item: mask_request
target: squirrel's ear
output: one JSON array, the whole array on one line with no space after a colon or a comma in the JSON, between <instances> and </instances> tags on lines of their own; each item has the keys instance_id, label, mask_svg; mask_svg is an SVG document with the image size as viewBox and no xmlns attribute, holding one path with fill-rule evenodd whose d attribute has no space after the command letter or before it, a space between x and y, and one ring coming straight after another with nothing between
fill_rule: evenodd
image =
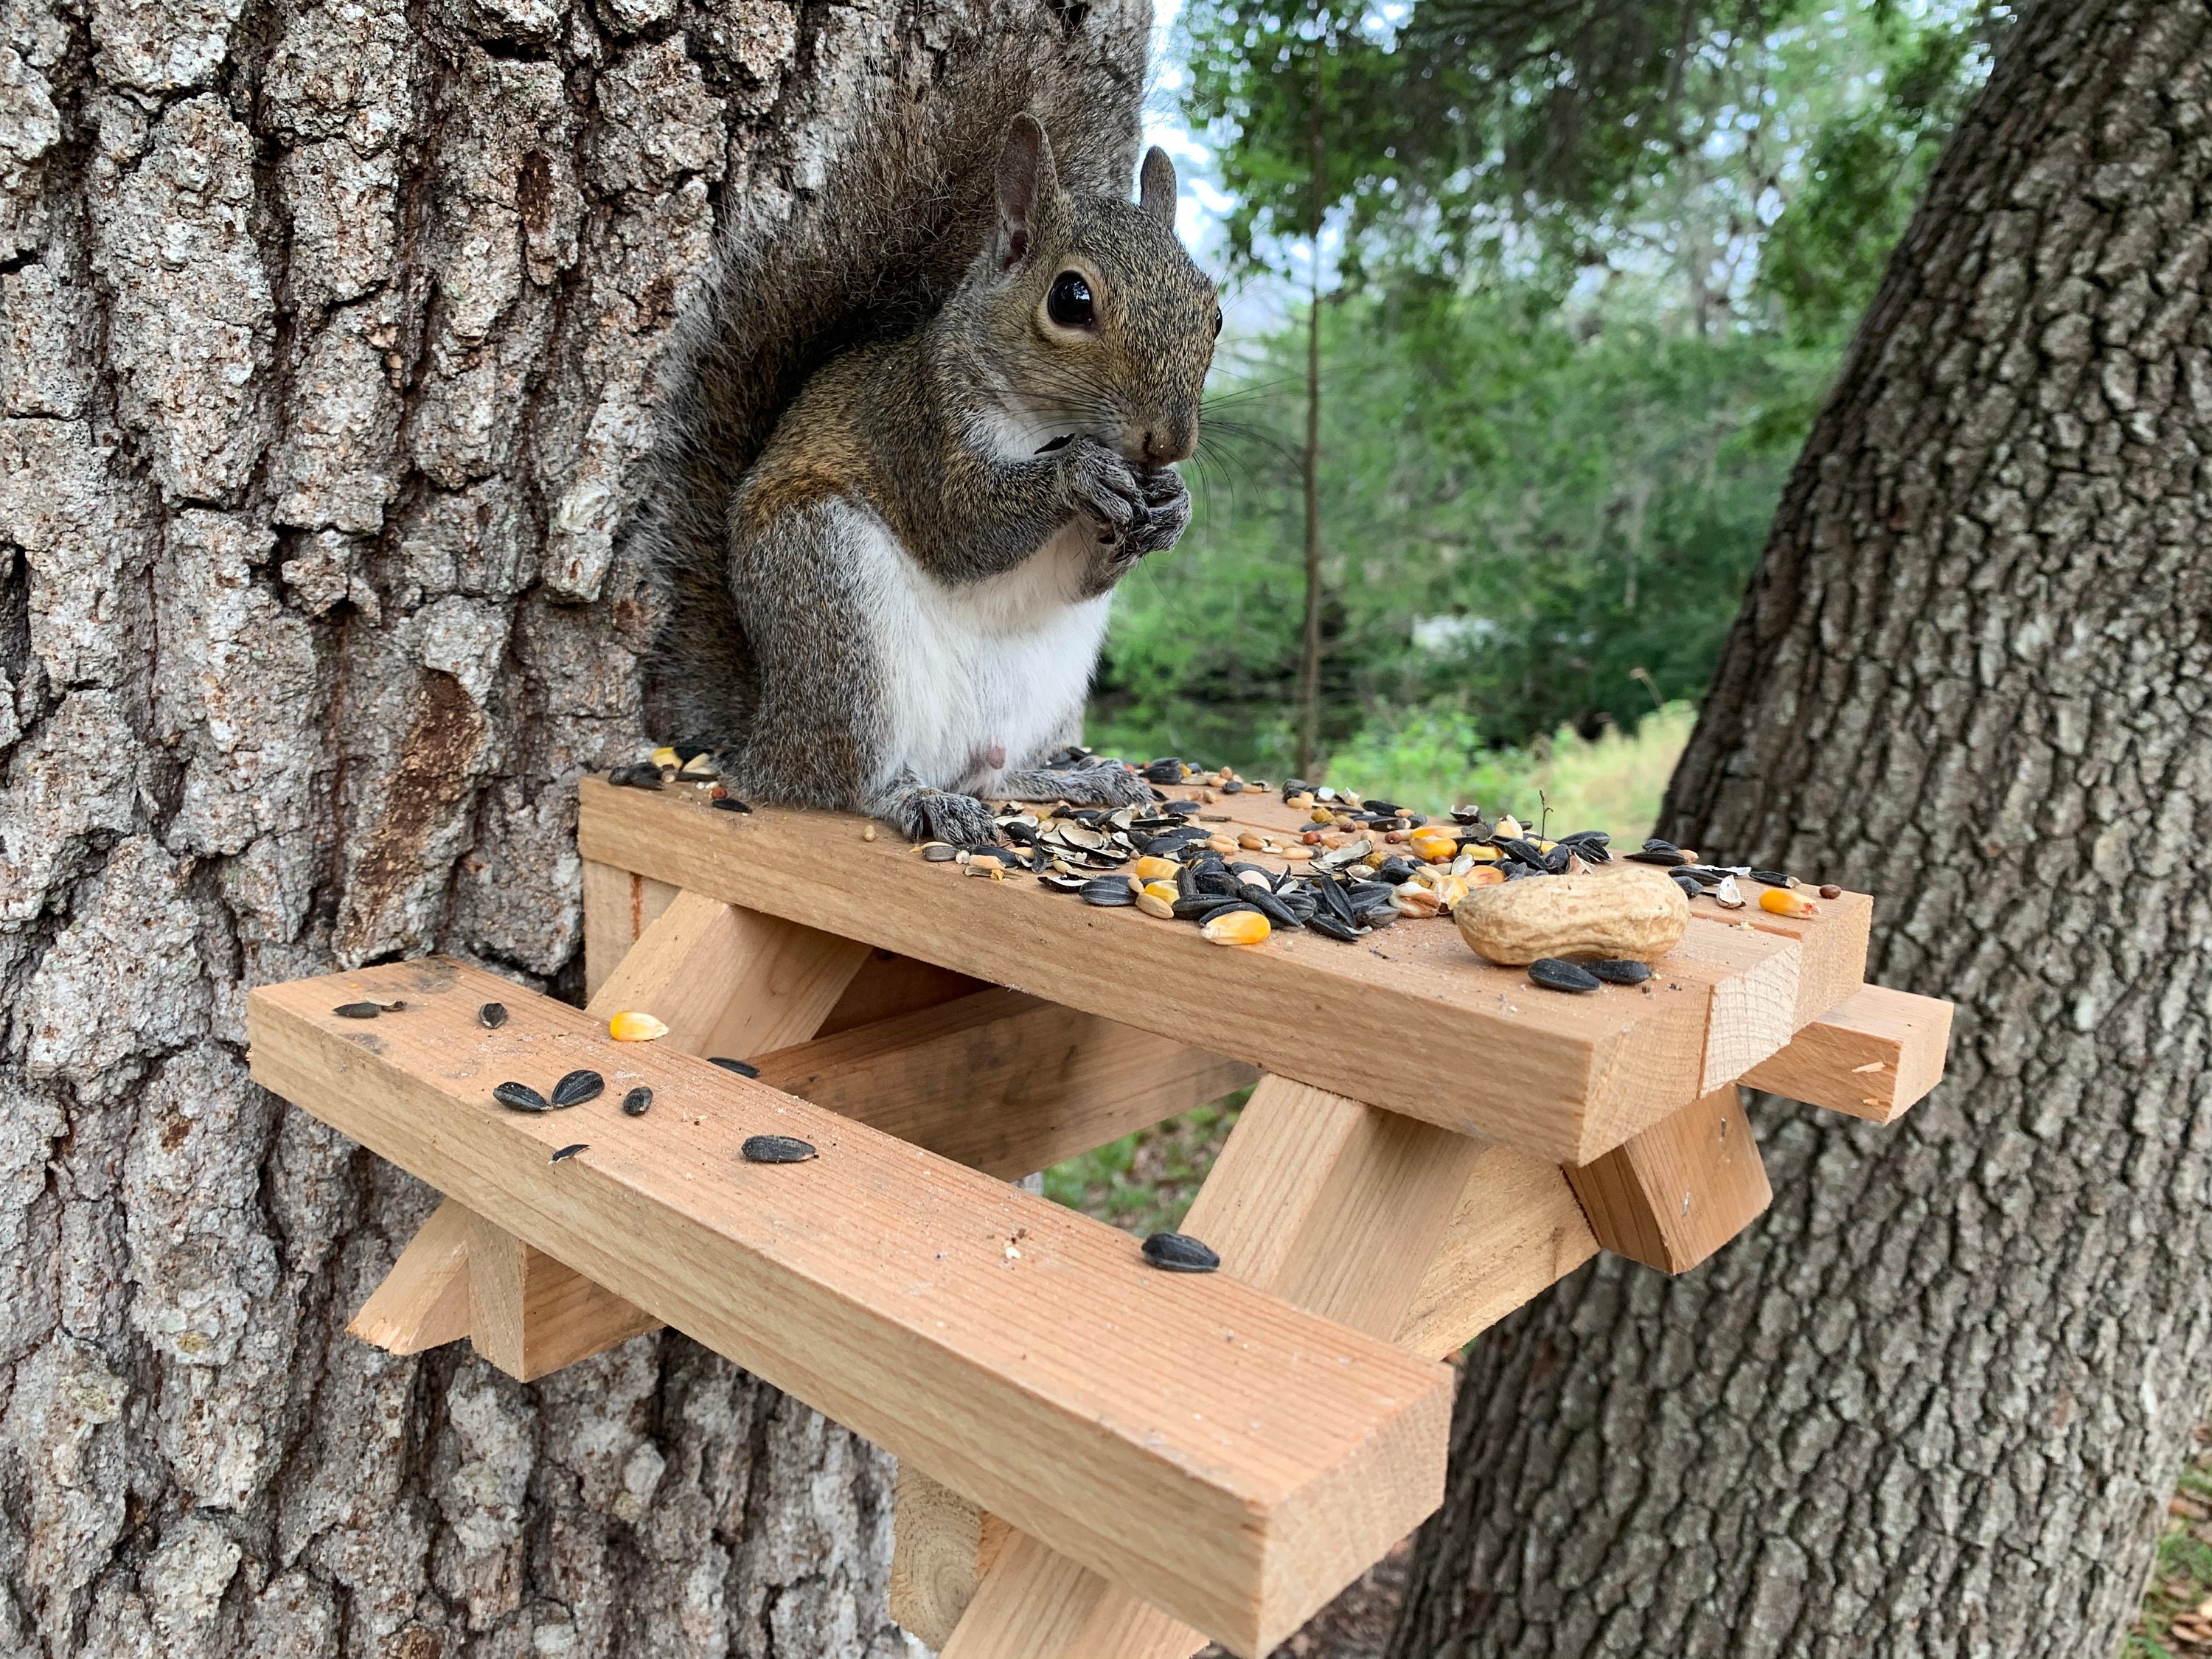
<instances>
[{"instance_id":1,"label":"squirrel's ear","mask_svg":"<svg viewBox=\"0 0 2212 1659\"><path fill-rule=\"evenodd\" d=\"M1038 120L1026 112L1017 115L1009 125L996 171L996 188L999 217L998 262L1001 272L1011 271L1027 258L1033 242L1041 207L1057 190L1056 173L1048 139Z\"/></svg>"},{"instance_id":2,"label":"squirrel's ear","mask_svg":"<svg viewBox=\"0 0 2212 1659\"><path fill-rule=\"evenodd\" d=\"M1148 149L1142 163L1139 204L1142 210L1166 228L1173 229L1176 212L1177 179L1171 161L1162 149L1155 145Z\"/></svg>"}]
</instances>

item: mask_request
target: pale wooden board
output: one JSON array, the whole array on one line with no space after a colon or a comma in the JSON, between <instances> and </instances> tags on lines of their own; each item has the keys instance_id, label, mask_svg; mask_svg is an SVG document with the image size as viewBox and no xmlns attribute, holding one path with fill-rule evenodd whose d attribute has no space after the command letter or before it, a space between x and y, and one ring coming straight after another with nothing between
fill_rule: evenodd
<instances>
[{"instance_id":1,"label":"pale wooden board","mask_svg":"<svg viewBox=\"0 0 2212 1659\"><path fill-rule=\"evenodd\" d=\"M433 959L255 990L248 1001L254 1078L511 1232L854 1429L1076 1562L1246 1653L1297 1626L1440 1500L1449 1407L1449 1371L1249 1288L1229 1275L1174 1276L1147 1268L1127 1236L835 1115L655 1045L614 1045L595 1019L540 999L512 1000L507 1024L489 1032L475 1023L476 1006L513 988L465 965ZM506 1077L544 1085L578 1065L602 1070L608 1092L586 1106L541 1116L502 1111L489 1094ZM744 1164L738 1143L759 1132L796 1134L822 1149L819 1159L791 1167ZM336 1018L330 1008L365 994L404 997L413 1006L370 1024ZM617 1097L639 1082L657 1090L651 1114L623 1118ZM590 1150L556 1165L550 1151L574 1141Z\"/></svg>"},{"instance_id":2,"label":"pale wooden board","mask_svg":"<svg viewBox=\"0 0 2212 1659\"><path fill-rule=\"evenodd\" d=\"M1485 1148L1479 1142L1270 1075L1257 1086L1183 1224L1220 1253L1224 1274L1239 1274L1360 1329L1394 1333L1403 1322ZM1018 1533L989 1570L944 1654L944 1659L1188 1659L1200 1636L1133 1595L1117 1592ZM1292 1633L1293 1624L1261 1628L1249 1644L1224 1643L1250 1659ZM1344 1487L1330 1500L1350 1522L1361 1513L1361 1493ZM1323 1583L1337 1569L1285 1559L1307 1584Z\"/></svg>"},{"instance_id":3,"label":"pale wooden board","mask_svg":"<svg viewBox=\"0 0 2212 1659\"><path fill-rule=\"evenodd\" d=\"M489 1363L520 1381L530 1382L659 1327L663 1322L568 1267L563 1263L470 1212L467 1275L470 1335L473 1347Z\"/></svg>"},{"instance_id":4,"label":"pale wooden board","mask_svg":"<svg viewBox=\"0 0 2212 1659\"><path fill-rule=\"evenodd\" d=\"M1013 1180L1223 1096L1256 1079L1255 1068L1143 1030L1004 989L993 989L757 1058L763 1082L987 1173Z\"/></svg>"},{"instance_id":5,"label":"pale wooden board","mask_svg":"<svg viewBox=\"0 0 2212 1659\"><path fill-rule=\"evenodd\" d=\"M585 949L586 991L587 998L598 991L648 926L673 902L678 888L627 871L586 859L583 862L581 886Z\"/></svg>"},{"instance_id":6,"label":"pale wooden board","mask_svg":"<svg viewBox=\"0 0 2212 1659\"><path fill-rule=\"evenodd\" d=\"M347 1327L349 1334L386 1351L402 1355L416 1353L469 1335L471 1309L467 1257L473 1218L465 1207L447 1199L426 1220Z\"/></svg>"},{"instance_id":7,"label":"pale wooden board","mask_svg":"<svg viewBox=\"0 0 2212 1659\"><path fill-rule=\"evenodd\" d=\"M894 1548L888 1596L892 1620L933 1649L943 1649L974 1595L977 1587L1009 1540L1011 1530L1004 1521L981 1510L910 1466L901 1464L896 1475ZM1103 1581L1085 1574L1103 1589Z\"/></svg>"},{"instance_id":8,"label":"pale wooden board","mask_svg":"<svg viewBox=\"0 0 2212 1659\"><path fill-rule=\"evenodd\" d=\"M1430 1261L1411 1307L1394 1335L1399 1346L1436 1358L1454 1353L1506 1314L1531 1300L1595 1255L1600 1247L1562 1170L1513 1148L1496 1145L1484 1151L1462 1192L1443 1241Z\"/></svg>"},{"instance_id":9,"label":"pale wooden board","mask_svg":"<svg viewBox=\"0 0 2212 1659\"><path fill-rule=\"evenodd\" d=\"M814 1036L824 1037L989 989L984 981L888 951L874 949Z\"/></svg>"},{"instance_id":10,"label":"pale wooden board","mask_svg":"<svg viewBox=\"0 0 2212 1659\"><path fill-rule=\"evenodd\" d=\"M1600 1246L1672 1275L1698 1265L1767 1207L1772 1194L1735 1085L1721 1088L1587 1166L1565 1171Z\"/></svg>"},{"instance_id":11,"label":"pale wooden board","mask_svg":"<svg viewBox=\"0 0 2212 1659\"><path fill-rule=\"evenodd\" d=\"M1535 989L1520 971L1485 964L1462 945L1449 921L1403 923L1355 945L1285 932L1255 951L1209 945L1191 926L1085 905L1026 880L990 882L966 877L957 865L926 865L894 837L863 840L858 819L762 808L749 815L716 813L688 793L621 790L583 780L580 838L586 856L1174 1037L1470 1134L1504 1140L1557 1162L1586 1160L1700 1092L1711 981L1686 972L1644 990L1613 987L1571 999Z\"/></svg>"},{"instance_id":12,"label":"pale wooden board","mask_svg":"<svg viewBox=\"0 0 2212 1659\"><path fill-rule=\"evenodd\" d=\"M1665 960L1662 971L1681 974L1693 963L1716 971L1701 1087L1708 1092L1735 1079L1747 1069L1786 1046L1795 1031L1803 951L1801 942L1747 927L1698 925L1693 922L1675 950Z\"/></svg>"},{"instance_id":13,"label":"pale wooden board","mask_svg":"<svg viewBox=\"0 0 2212 1659\"><path fill-rule=\"evenodd\" d=\"M860 942L807 928L691 891L682 891L650 925L588 1004L588 1012L603 1023L623 1010L652 1013L670 1027L664 1042L684 1052L740 1059L811 1036L840 1001L870 954Z\"/></svg>"},{"instance_id":14,"label":"pale wooden board","mask_svg":"<svg viewBox=\"0 0 2212 1659\"><path fill-rule=\"evenodd\" d=\"M1881 1123L1893 1121L1931 1091L1942 1077L1954 1012L1950 1002L1869 985L1796 1034L1789 1046L1743 1076L1744 1085Z\"/></svg>"}]
</instances>

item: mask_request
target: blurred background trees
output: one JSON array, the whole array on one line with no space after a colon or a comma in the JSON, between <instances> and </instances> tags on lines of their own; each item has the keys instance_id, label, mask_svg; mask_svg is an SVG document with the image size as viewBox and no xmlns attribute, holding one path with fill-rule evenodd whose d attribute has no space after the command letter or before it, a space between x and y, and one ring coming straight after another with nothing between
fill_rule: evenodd
<instances>
[{"instance_id":1,"label":"blurred background trees","mask_svg":"<svg viewBox=\"0 0 2212 1659\"><path fill-rule=\"evenodd\" d=\"M1331 779L1419 801L1533 796L1562 754L1613 731L1603 772L1635 775L1618 829L1641 828L1687 724L1681 708L1702 696L1794 458L1950 125L1983 79L2010 9L1965 1L1431 0L1364 10L1299 0L1190 0L1171 35L1182 113L1213 155L1229 269L1247 288L1223 351L1191 535L1125 583L1092 714L1092 740L1127 751L1230 762L1263 775L1321 767Z\"/></svg>"}]
</instances>

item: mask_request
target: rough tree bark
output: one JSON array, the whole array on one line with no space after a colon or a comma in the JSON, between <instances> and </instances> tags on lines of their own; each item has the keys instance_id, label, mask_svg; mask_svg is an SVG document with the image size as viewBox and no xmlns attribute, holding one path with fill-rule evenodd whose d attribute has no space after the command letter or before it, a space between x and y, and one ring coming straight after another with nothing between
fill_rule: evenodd
<instances>
[{"instance_id":1,"label":"rough tree bark","mask_svg":"<svg viewBox=\"0 0 2212 1659\"><path fill-rule=\"evenodd\" d=\"M2035 9L1954 142L1811 439L1668 802L1667 833L1707 851L1865 884L1881 895L1875 977L1960 1002L1950 1082L1891 1131L1767 1103L1760 1118L1778 1197L1770 1217L1698 1272L1673 1283L1613 1261L1583 1274L1476 1345L1461 1396L1450 1500L1425 1534L1393 1651L1414 1656L2104 1656L2114 1650L2141 1589L2162 1506L2212 1374L2212 1091L2204 1073L2212 987L2212 868L2198 850L2212 816L2206 672L2212 661L2212 318L2203 309L2212 215L2212 10L2201 0L2087 0Z\"/></svg>"},{"instance_id":2,"label":"rough tree bark","mask_svg":"<svg viewBox=\"0 0 2212 1659\"><path fill-rule=\"evenodd\" d=\"M681 1339L645 1338L531 1389L459 1352L393 1360L340 1334L433 1195L246 1085L241 994L252 982L442 947L539 985L574 986L579 935L572 780L635 742L642 605L612 538L648 419L654 352L731 200L807 189L877 91L916 96L953 45L1029 15L1016 1L854 0L8 0L0 9L0 1653L28 1655L486 1656L886 1655L887 1469L870 1449ZM1144 0L1059 7L1063 28L1124 70L1142 64Z\"/></svg>"}]
</instances>

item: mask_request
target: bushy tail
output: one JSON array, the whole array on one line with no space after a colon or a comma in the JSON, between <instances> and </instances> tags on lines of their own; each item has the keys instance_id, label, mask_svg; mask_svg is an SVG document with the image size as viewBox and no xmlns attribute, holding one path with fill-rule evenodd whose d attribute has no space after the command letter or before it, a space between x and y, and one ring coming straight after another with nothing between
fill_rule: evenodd
<instances>
[{"instance_id":1,"label":"bushy tail","mask_svg":"<svg viewBox=\"0 0 2212 1659\"><path fill-rule=\"evenodd\" d=\"M800 114L781 181L732 181L730 210L714 261L666 349L654 449L645 468L644 491L624 532L653 586L660 615L647 669L647 726L655 738L728 742L745 727L757 696L752 657L726 585L723 528L728 495L805 382L833 355L867 339L909 329L939 309L975 254L994 220L993 173L1006 125L1024 109L1042 122L1071 191L1128 191L1142 101L1149 0L1054 0L1050 6L1000 0L963 9L958 36L947 46L903 39L886 45L896 64L926 65L916 76L877 75L859 118L829 122L848 142L826 158L809 150L820 139ZM814 91L827 100L831 76L817 65Z\"/></svg>"}]
</instances>

